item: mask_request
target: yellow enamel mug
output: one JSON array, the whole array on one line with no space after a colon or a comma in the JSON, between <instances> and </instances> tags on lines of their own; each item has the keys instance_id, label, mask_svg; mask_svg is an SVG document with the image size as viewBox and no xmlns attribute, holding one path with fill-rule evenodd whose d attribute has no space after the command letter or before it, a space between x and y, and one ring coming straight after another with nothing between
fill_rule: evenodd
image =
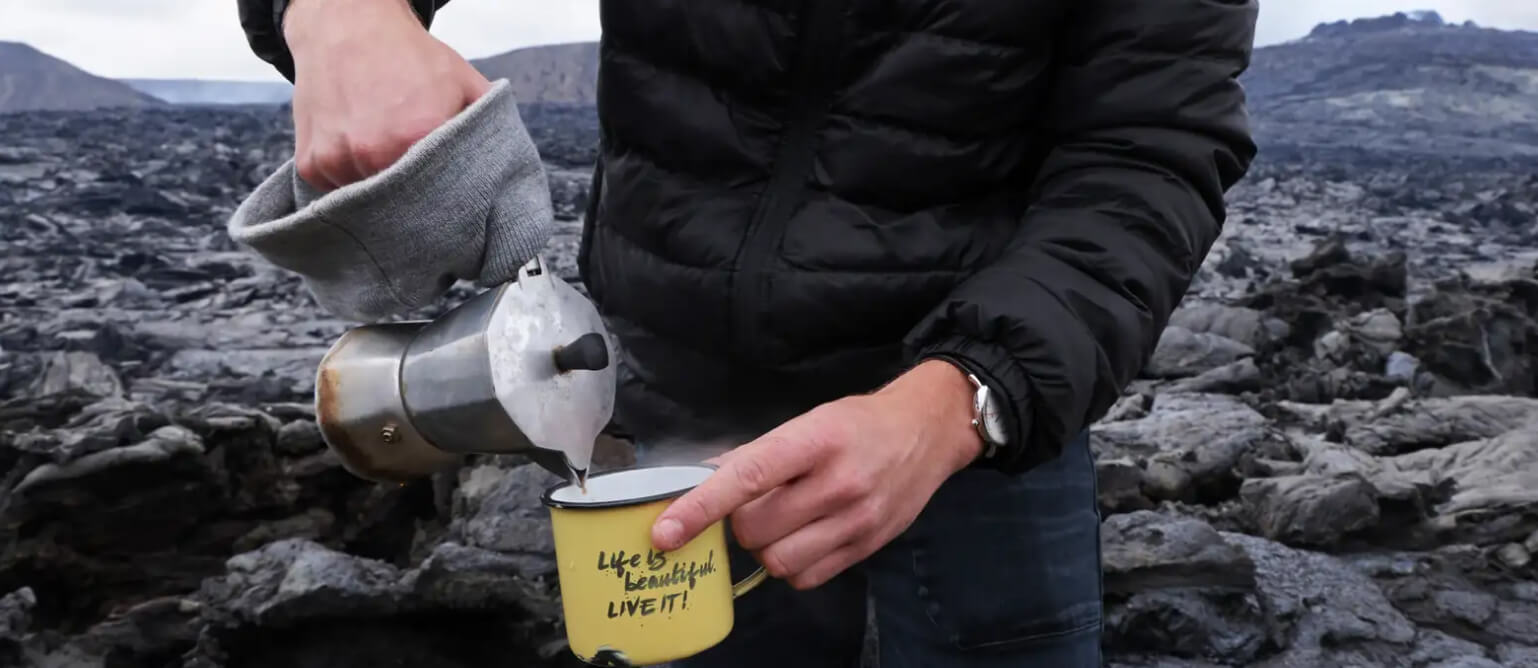
<instances>
[{"instance_id":1,"label":"yellow enamel mug","mask_svg":"<svg viewBox=\"0 0 1538 668\"><path fill-rule=\"evenodd\" d=\"M550 512L567 638L572 652L587 664L605 666L643 666L668 662L697 654L721 642L732 629L734 618L733 601L765 579L762 567L735 585L730 578L724 523L716 522L678 550L663 552L651 547L651 527L665 506L707 478L716 468L702 463L621 469L590 476L585 492L574 484L562 483L549 488L542 498Z\"/></svg>"}]
</instances>

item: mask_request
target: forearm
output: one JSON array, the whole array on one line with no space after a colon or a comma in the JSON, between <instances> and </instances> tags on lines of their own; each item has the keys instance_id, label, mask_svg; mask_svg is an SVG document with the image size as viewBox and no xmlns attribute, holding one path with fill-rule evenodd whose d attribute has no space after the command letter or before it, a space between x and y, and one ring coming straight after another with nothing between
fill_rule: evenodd
<instances>
[{"instance_id":1,"label":"forearm","mask_svg":"<svg viewBox=\"0 0 1538 668\"><path fill-rule=\"evenodd\" d=\"M1056 140L1032 187L1032 205L1008 246L994 262L965 281L915 329L908 340L917 355L944 355L967 360L1007 399L1011 444L997 467L1018 472L1056 455L1062 445L1104 413L1150 357L1159 335L1224 225L1224 192L1244 174L1254 153L1238 77L1248 64L1256 11L1254 2L1099 0L1083 4L1064 32L1061 65L1047 123Z\"/></svg>"},{"instance_id":2,"label":"forearm","mask_svg":"<svg viewBox=\"0 0 1538 668\"><path fill-rule=\"evenodd\" d=\"M294 36L289 30L305 30L320 25L317 20L302 17L299 21L291 18L295 8L303 8L298 13L309 13L329 5L360 4L374 5L382 3L408 5L424 27L430 27L437 10L447 4L449 0L237 0L239 21L249 47L258 58L269 63L290 82L295 80L295 65L290 41ZM349 22L332 22L344 26Z\"/></svg>"}]
</instances>

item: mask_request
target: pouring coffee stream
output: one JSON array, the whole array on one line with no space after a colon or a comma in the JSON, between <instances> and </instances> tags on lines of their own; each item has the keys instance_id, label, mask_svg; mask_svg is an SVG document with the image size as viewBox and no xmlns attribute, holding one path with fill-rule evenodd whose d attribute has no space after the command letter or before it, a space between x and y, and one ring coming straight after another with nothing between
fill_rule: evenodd
<instances>
[{"instance_id":1,"label":"pouring coffee stream","mask_svg":"<svg viewBox=\"0 0 1538 668\"><path fill-rule=\"evenodd\" d=\"M519 454L585 489L595 440L612 416L616 377L607 330L593 303L565 281L549 272L538 256L522 267L514 280L483 292L433 320L364 325L346 332L329 350L316 373L316 419L325 441L352 474L376 481L402 482L453 466L466 454Z\"/></svg>"},{"instance_id":2,"label":"pouring coffee stream","mask_svg":"<svg viewBox=\"0 0 1538 668\"><path fill-rule=\"evenodd\" d=\"M583 335L567 346L558 346L553 352L555 367L562 373L578 370L601 371L609 366L608 342L603 334L595 332ZM589 470L590 462L578 463L567 461L570 476L584 493L586 492L586 480Z\"/></svg>"}]
</instances>

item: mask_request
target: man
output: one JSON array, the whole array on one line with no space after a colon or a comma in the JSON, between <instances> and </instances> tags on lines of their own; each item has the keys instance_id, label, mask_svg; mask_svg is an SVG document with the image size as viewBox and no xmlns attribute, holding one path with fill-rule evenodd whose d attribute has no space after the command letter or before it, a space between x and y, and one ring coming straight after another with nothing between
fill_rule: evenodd
<instances>
[{"instance_id":1,"label":"man","mask_svg":"<svg viewBox=\"0 0 1538 668\"><path fill-rule=\"evenodd\" d=\"M603 0L599 101L602 141L579 259L583 279L620 342L622 373L615 422L649 457L666 458L678 444L724 444L718 474L671 506L653 528L656 545L675 547L715 520L729 518L736 541L777 579L740 600L734 635L687 666L851 666L860 653L867 593L875 605L882 666L1098 666L1101 621L1098 516L1086 431L1141 368L1222 226L1225 191L1245 174L1253 155L1239 77L1250 57L1257 0ZM254 52L295 82L296 163L300 177L322 192L367 179L489 90L485 78L427 31L443 0L239 0L242 23Z\"/></svg>"}]
</instances>

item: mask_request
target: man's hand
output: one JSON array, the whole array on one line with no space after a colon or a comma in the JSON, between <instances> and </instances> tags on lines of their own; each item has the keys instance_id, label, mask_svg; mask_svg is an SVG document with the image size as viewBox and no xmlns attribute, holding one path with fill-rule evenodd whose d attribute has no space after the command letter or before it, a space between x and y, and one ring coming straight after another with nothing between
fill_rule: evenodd
<instances>
[{"instance_id":1,"label":"man's hand","mask_svg":"<svg viewBox=\"0 0 1538 668\"><path fill-rule=\"evenodd\" d=\"M959 369L943 361L925 361L874 394L849 397L825 404L718 458L721 468L704 482L668 506L653 527L653 545L662 550L677 549L709 525L729 516L739 544L753 552L768 572L801 590L818 586L891 541L913 522L941 484L979 455L983 442L970 425L973 387Z\"/></svg>"},{"instance_id":2,"label":"man's hand","mask_svg":"<svg viewBox=\"0 0 1538 668\"><path fill-rule=\"evenodd\" d=\"M481 97L491 84L461 56L426 31L406 0L294 0L285 14L284 33L295 62L294 114L297 174L312 186L325 192L364 179L389 167L415 143Z\"/></svg>"}]
</instances>

